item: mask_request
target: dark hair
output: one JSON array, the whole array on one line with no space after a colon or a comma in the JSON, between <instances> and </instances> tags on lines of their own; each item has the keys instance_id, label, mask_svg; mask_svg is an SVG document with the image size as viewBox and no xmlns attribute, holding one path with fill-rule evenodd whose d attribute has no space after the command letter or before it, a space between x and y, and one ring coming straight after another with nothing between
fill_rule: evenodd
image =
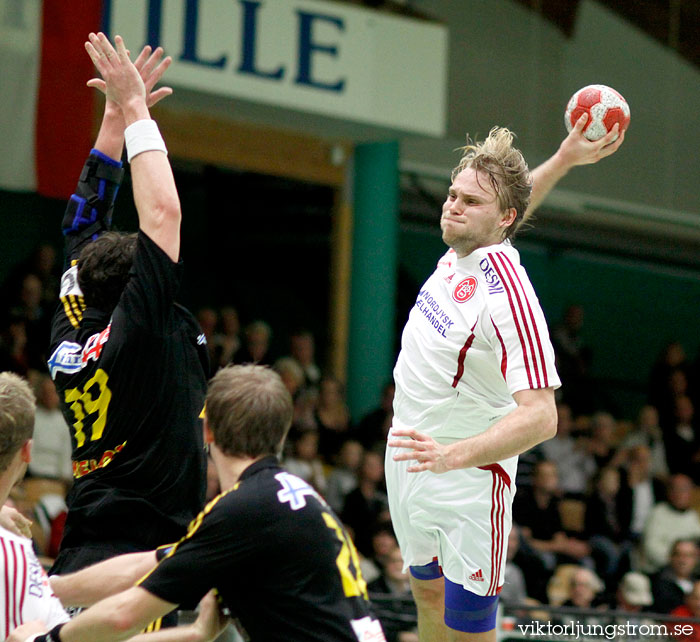
<instances>
[{"instance_id":1,"label":"dark hair","mask_svg":"<svg viewBox=\"0 0 700 642\"><path fill-rule=\"evenodd\" d=\"M78 282L83 294L86 305L110 313L116 306L129 278L129 273L131 268L136 247L137 235L114 232L106 232L85 247L82 251L78 260Z\"/></svg>"},{"instance_id":2,"label":"dark hair","mask_svg":"<svg viewBox=\"0 0 700 642\"><path fill-rule=\"evenodd\" d=\"M256 457L280 452L293 418L293 404L291 396L278 374L268 367L257 365L234 365L219 370L210 383L206 399L206 417L216 445L226 455Z\"/></svg>"},{"instance_id":3,"label":"dark hair","mask_svg":"<svg viewBox=\"0 0 700 642\"><path fill-rule=\"evenodd\" d=\"M32 437L34 429L35 413L35 398L28 383L16 374L9 372L1 372L0 377L0 472L5 470L14 456L24 443Z\"/></svg>"}]
</instances>

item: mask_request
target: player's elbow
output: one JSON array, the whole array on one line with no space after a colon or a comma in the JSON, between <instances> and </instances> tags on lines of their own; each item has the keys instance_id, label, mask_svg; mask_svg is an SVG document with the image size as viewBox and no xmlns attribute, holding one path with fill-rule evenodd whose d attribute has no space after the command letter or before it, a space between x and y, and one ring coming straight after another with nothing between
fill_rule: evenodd
<instances>
[{"instance_id":1,"label":"player's elbow","mask_svg":"<svg viewBox=\"0 0 700 642\"><path fill-rule=\"evenodd\" d=\"M545 441L552 438L556 435L558 423L556 406L553 404L544 404L541 409L540 430L541 441Z\"/></svg>"}]
</instances>

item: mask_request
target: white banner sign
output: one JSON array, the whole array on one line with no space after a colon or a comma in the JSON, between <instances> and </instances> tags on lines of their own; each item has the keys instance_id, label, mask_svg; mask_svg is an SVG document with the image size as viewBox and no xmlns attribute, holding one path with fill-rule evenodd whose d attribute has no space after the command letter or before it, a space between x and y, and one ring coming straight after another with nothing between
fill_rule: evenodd
<instances>
[{"instance_id":1,"label":"white banner sign","mask_svg":"<svg viewBox=\"0 0 700 642\"><path fill-rule=\"evenodd\" d=\"M437 24L383 13L340 3L317 0L105 0L105 8L108 33L122 35L133 53L145 43L162 46L175 60L167 75L168 84L373 124L438 136L445 134L448 28Z\"/></svg>"}]
</instances>

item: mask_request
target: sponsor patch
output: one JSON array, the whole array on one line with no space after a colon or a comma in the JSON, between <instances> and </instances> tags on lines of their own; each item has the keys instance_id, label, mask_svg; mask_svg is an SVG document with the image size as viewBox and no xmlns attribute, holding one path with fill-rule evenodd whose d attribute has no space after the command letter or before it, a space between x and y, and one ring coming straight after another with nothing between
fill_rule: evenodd
<instances>
[{"instance_id":1,"label":"sponsor patch","mask_svg":"<svg viewBox=\"0 0 700 642\"><path fill-rule=\"evenodd\" d=\"M68 374L72 374L80 371L85 365L82 359L82 346L77 343L67 341L63 341L57 348L48 360L48 364L50 376L54 379L57 372L60 371Z\"/></svg>"},{"instance_id":2,"label":"sponsor patch","mask_svg":"<svg viewBox=\"0 0 700 642\"><path fill-rule=\"evenodd\" d=\"M458 303L463 303L469 300L475 293L477 286L477 281L475 277L469 276L458 283L452 294L453 299Z\"/></svg>"}]
</instances>

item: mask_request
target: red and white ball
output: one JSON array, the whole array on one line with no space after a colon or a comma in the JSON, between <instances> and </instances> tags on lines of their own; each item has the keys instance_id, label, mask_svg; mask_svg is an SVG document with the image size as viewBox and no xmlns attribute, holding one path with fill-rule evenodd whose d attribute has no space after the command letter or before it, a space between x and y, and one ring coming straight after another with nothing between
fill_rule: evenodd
<instances>
[{"instance_id":1,"label":"red and white ball","mask_svg":"<svg viewBox=\"0 0 700 642\"><path fill-rule=\"evenodd\" d=\"M577 91L568 102L565 113L565 121L566 127L569 133L583 113L588 113L588 119L583 130L583 135L588 139L594 141L603 137L619 122L619 132L625 131L630 122L630 108L623 96L615 90L605 85L589 85Z\"/></svg>"}]
</instances>

